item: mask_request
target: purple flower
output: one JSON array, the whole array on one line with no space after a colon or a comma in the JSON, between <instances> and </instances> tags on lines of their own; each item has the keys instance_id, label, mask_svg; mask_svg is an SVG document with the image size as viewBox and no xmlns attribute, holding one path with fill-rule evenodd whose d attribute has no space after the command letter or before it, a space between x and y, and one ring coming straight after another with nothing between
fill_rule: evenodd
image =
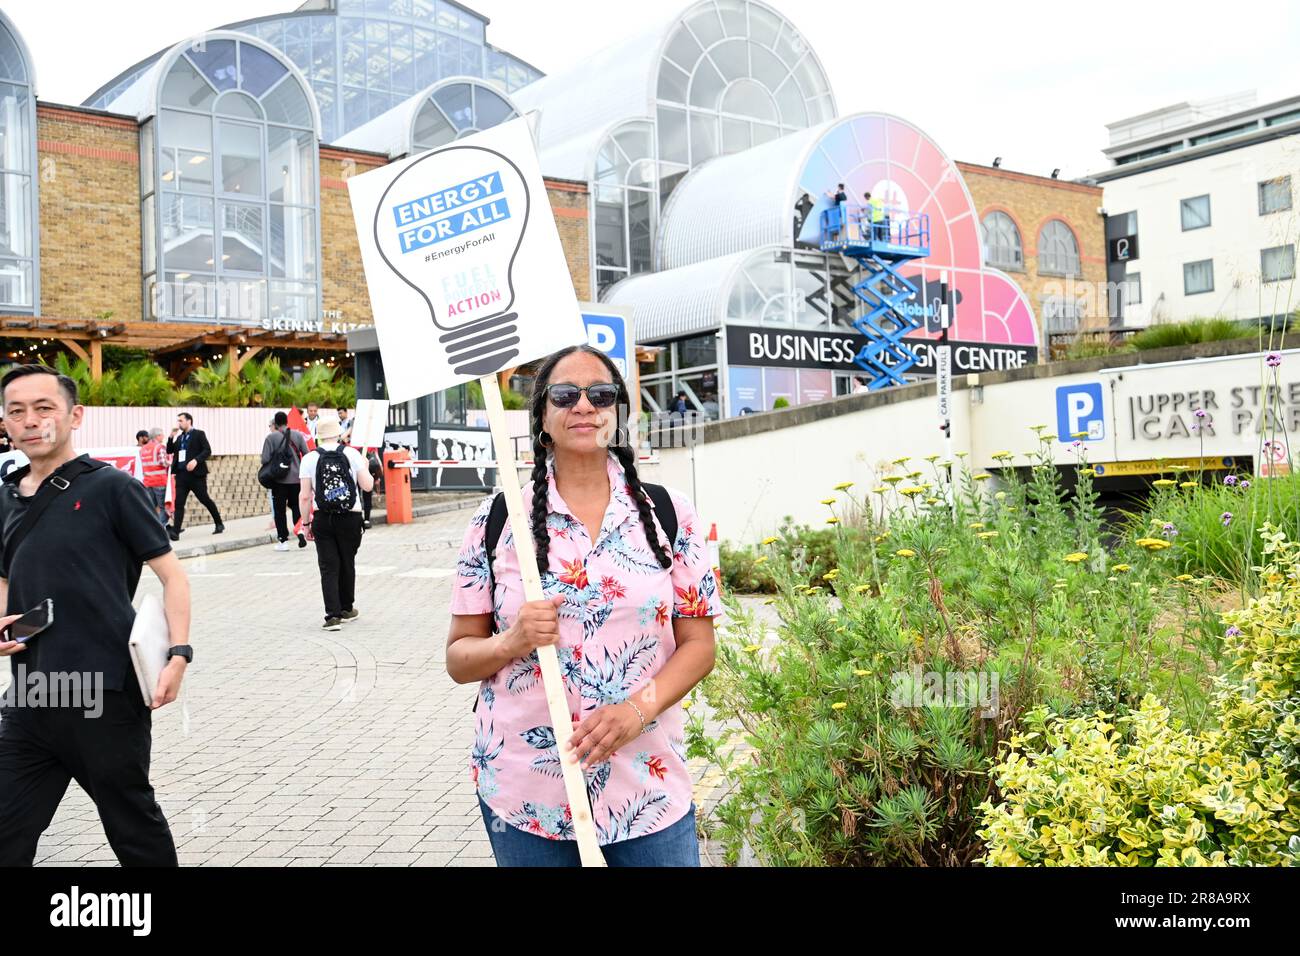
<instances>
[{"instance_id":1,"label":"purple flower","mask_svg":"<svg viewBox=\"0 0 1300 956\"><path fill-rule=\"evenodd\" d=\"M1234 625L1227 628L1224 636L1231 637L1239 636L1241 632L1239 628Z\"/></svg>"},{"instance_id":2,"label":"purple flower","mask_svg":"<svg viewBox=\"0 0 1300 956\"><path fill-rule=\"evenodd\" d=\"M1228 486L1235 486L1238 482L1238 478L1234 475L1229 475L1224 478L1224 484Z\"/></svg>"},{"instance_id":3,"label":"purple flower","mask_svg":"<svg viewBox=\"0 0 1300 956\"><path fill-rule=\"evenodd\" d=\"M1206 416L1206 412L1202 409L1197 409L1195 412L1195 417L1199 418L1203 418Z\"/></svg>"},{"instance_id":4,"label":"purple flower","mask_svg":"<svg viewBox=\"0 0 1300 956\"><path fill-rule=\"evenodd\" d=\"M1177 536L1178 532L1176 528L1172 523L1166 522L1163 526L1162 532L1165 537L1170 538Z\"/></svg>"},{"instance_id":5,"label":"purple flower","mask_svg":"<svg viewBox=\"0 0 1300 956\"><path fill-rule=\"evenodd\" d=\"M1240 488L1243 490L1247 490L1250 486L1250 482L1247 480L1242 480L1240 483Z\"/></svg>"},{"instance_id":6,"label":"purple flower","mask_svg":"<svg viewBox=\"0 0 1300 956\"><path fill-rule=\"evenodd\" d=\"M1193 423L1190 429L1194 432L1199 432L1200 428L1201 427L1199 423Z\"/></svg>"},{"instance_id":7,"label":"purple flower","mask_svg":"<svg viewBox=\"0 0 1300 956\"><path fill-rule=\"evenodd\" d=\"M1221 516L1221 521L1224 527L1229 526L1233 518L1232 512L1224 512Z\"/></svg>"},{"instance_id":8,"label":"purple flower","mask_svg":"<svg viewBox=\"0 0 1300 956\"><path fill-rule=\"evenodd\" d=\"M1269 352L1266 358L1266 364L1270 367L1275 368L1281 365L1281 355L1277 352Z\"/></svg>"}]
</instances>

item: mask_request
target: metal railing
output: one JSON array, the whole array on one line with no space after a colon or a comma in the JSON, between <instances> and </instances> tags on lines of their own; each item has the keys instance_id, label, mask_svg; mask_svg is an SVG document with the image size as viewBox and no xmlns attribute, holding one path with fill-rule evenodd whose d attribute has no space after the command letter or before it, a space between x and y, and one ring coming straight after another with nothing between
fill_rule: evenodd
<instances>
[{"instance_id":1,"label":"metal railing","mask_svg":"<svg viewBox=\"0 0 1300 956\"><path fill-rule=\"evenodd\" d=\"M880 243L903 248L928 249L930 241L930 220L928 214L915 214L896 207L878 207L879 219L874 219L872 206L845 203L823 210L821 214L822 242Z\"/></svg>"}]
</instances>

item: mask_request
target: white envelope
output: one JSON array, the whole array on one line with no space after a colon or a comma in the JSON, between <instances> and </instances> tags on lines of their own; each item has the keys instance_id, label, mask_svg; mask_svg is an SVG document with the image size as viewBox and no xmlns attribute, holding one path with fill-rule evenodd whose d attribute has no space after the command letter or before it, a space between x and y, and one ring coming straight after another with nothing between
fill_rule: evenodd
<instances>
[{"instance_id":1,"label":"white envelope","mask_svg":"<svg viewBox=\"0 0 1300 956\"><path fill-rule=\"evenodd\" d=\"M152 706L153 696L161 675L167 664L170 645L169 631L162 602L157 596L151 594L144 597L137 612L129 641L129 649L136 676L146 704Z\"/></svg>"}]
</instances>

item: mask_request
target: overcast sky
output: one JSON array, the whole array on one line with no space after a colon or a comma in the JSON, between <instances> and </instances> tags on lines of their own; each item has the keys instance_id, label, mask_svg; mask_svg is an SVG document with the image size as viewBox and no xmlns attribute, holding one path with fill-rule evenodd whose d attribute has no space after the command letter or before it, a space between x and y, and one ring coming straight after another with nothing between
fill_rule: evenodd
<instances>
[{"instance_id":1,"label":"overcast sky","mask_svg":"<svg viewBox=\"0 0 1300 956\"><path fill-rule=\"evenodd\" d=\"M767 0L797 25L827 69L841 115L869 109L894 113L920 126L956 159L987 164L1001 154L1004 167L1046 175L1057 166L1067 179L1104 168L1105 123L1171 104L1256 88L1261 103L1300 93L1300 5L1280 0L1154 2L1150 0L1097 0L1067 4L1017 1L900 3L892 15L883 3L859 4L840 0ZM8 0L2 5L33 50L41 100L76 104L121 70L181 38L233 21L292 10L296 0L222 0L133 0L126 4L89 0ZM488 41L550 72L561 71L637 28L642 10L663 8L662 0L469 0L466 5L491 18Z\"/></svg>"}]
</instances>

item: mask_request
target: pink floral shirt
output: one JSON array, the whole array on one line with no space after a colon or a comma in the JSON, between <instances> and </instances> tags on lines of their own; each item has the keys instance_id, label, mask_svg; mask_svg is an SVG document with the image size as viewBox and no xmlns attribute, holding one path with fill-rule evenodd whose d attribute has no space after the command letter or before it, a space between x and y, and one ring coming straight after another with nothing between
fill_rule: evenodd
<instances>
[{"instance_id":1,"label":"pink floral shirt","mask_svg":"<svg viewBox=\"0 0 1300 956\"><path fill-rule=\"evenodd\" d=\"M611 453L608 460L611 496L596 542L557 493L552 462L548 477L549 569L542 580L546 596L565 595L559 610L560 636L557 651L573 721L580 721L600 706L620 702L654 678L676 649L672 620L679 617L711 617L721 613L721 604L704 534L690 500L670 489L678 523L671 570L661 568L650 548L620 464ZM561 773L559 753L544 694L537 655L517 659L480 684L476 716L476 736L471 755L471 774L480 797L497 815L522 830L553 839L575 838ZM692 793L683 737L684 713L676 703L649 724L645 733L585 774L601 845L651 834L680 820L691 807ZM497 630L509 628L524 600L510 521L503 528L493 563L495 594L489 597L485 533L492 497L487 498L473 516L459 555L451 612L463 615L493 613ZM525 512L531 514L532 484L523 488ZM656 517L656 533L662 546L666 539Z\"/></svg>"}]
</instances>

